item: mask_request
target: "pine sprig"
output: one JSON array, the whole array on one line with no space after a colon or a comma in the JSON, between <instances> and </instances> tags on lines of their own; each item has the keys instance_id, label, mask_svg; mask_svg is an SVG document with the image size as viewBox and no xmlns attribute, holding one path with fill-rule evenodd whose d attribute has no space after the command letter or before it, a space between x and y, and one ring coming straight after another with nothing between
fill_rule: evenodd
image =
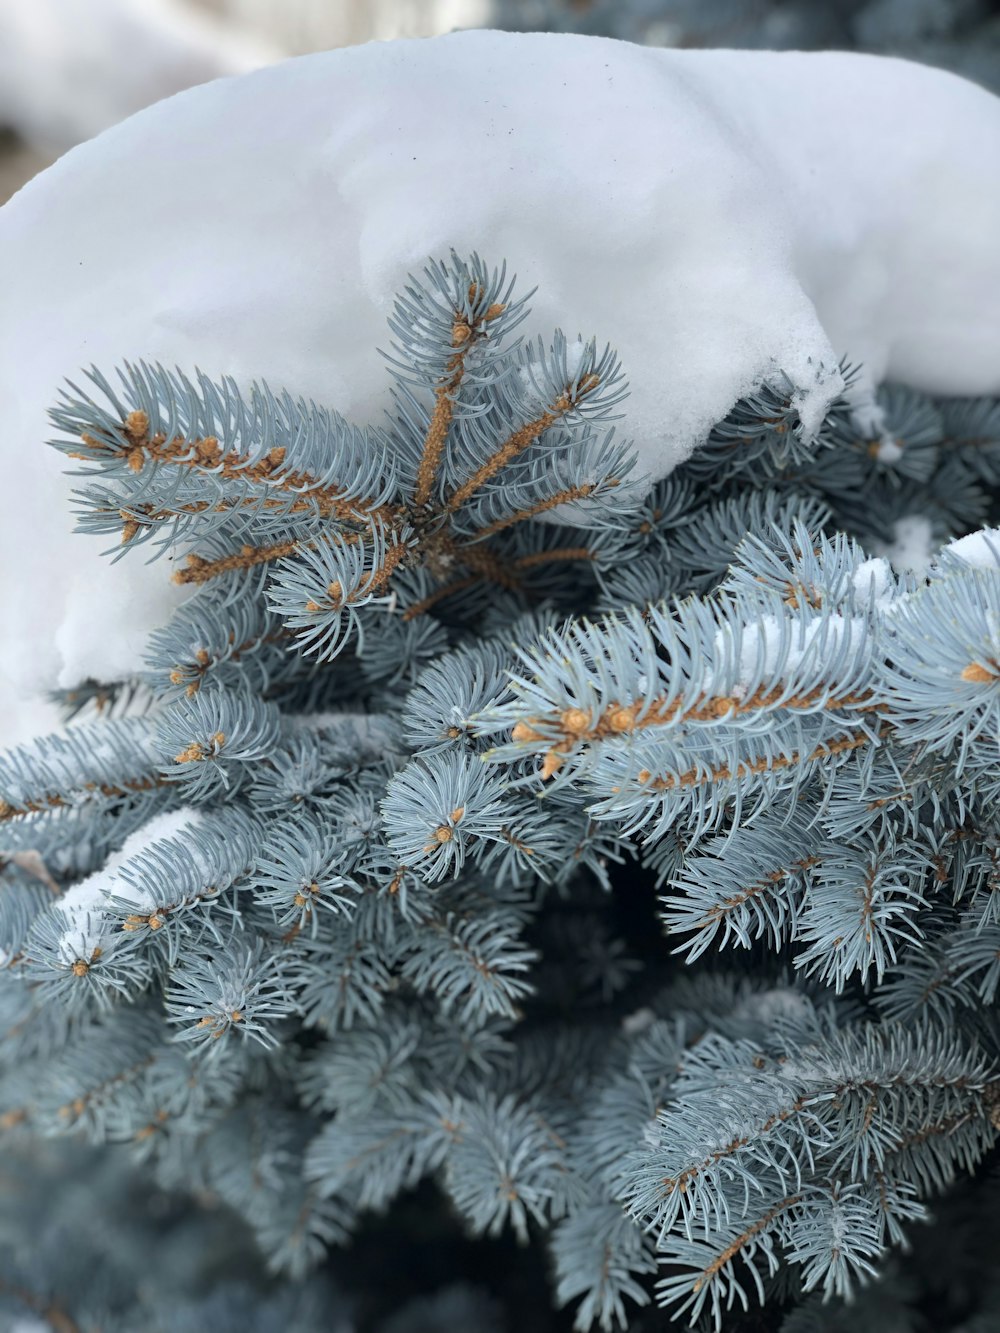
<instances>
[{"instance_id":1,"label":"pine sprig","mask_svg":"<svg viewBox=\"0 0 1000 1333\"><path fill-rule=\"evenodd\" d=\"M305 1274L381 1214L387 1227L438 1191L466 1232L547 1245L557 1303L575 1302L578 1330L637 1327L653 1302L719 1333L760 1302L836 1329L838 1303L860 1291L858 1310L885 1314L864 1283L904 1290L885 1262L992 1148L1000 1121L1000 1032L989 1010L1000 988L997 787L1000 538L995 531L939 552L922 572L900 569L899 540L918 529L939 543L995 513L1000 419L995 402L948 402L885 385L869 419L839 399L815 433L804 428L794 387L779 373L738 402L691 459L645 495L614 425L626 388L615 353L583 339L521 337L531 312L504 269L453 256L411 279L392 312L387 419L363 425L280 391L137 364L68 389L52 415L78 471L81 526L122 538L116 554L173 550L191 599L151 637L142 675L68 690L91 711L78 725L0 757L0 1123L42 1172L45 1144L69 1134L126 1146L142 1177L236 1212L271 1270L331 1311L340 1299ZM123 1202L107 1255L128 1254L133 1208L112 1176L94 1195ZM448 1297L434 1327L485 1327L482 1302ZM259 1293L253 1310L292 1326L305 1306ZM186 1210L182 1230L198 1253L213 1224ZM47 1284L17 1263L31 1311ZM989 1191L976 1184L973 1216L989 1235ZM751 969L723 973L717 956L735 949ZM171 1253L138 1225L143 1258ZM646 897L627 863L644 864L657 889ZM32 1231L52 1266L51 1226ZM118 1326L90 1303L85 1325ZM937 1231L948 1264L964 1246ZM247 1302L219 1296L226 1318Z\"/></svg>"}]
</instances>

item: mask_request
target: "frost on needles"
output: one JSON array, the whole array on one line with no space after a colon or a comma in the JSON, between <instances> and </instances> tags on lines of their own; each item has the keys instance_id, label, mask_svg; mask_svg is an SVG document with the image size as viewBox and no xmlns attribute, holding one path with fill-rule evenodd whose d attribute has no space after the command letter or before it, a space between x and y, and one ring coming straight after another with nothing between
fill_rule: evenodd
<instances>
[{"instance_id":1,"label":"frost on needles","mask_svg":"<svg viewBox=\"0 0 1000 1333\"><path fill-rule=\"evenodd\" d=\"M126 1145L153 1182L219 1199L243 1216L271 1270L299 1282L371 1212L431 1176L471 1234L513 1234L549 1249L558 1304L576 1303L576 1328L638 1327L652 1301L706 1329L736 1328L734 1310L770 1303L793 1329L839 1327L838 1298L857 1294L854 1328L884 1328L887 1256L991 1148L1000 1122L999 897L1000 531L945 547L925 578L894 570L879 552L916 515L938 544L991 518L1000 469L1000 405L881 389L882 433L869 439L842 399L809 438L781 374L740 402L690 461L647 493L615 421L627 388L613 351L557 333L548 344L515 335L529 308L503 270L453 256L410 281L391 317L392 408L385 421L359 428L319 404L146 364L86 373L53 410L59 446L78 468L81 526L112 537L127 560L182 550L174 578L195 593L154 640L141 678L92 683L64 701L92 716L0 759L3 847L0 1124L41 1162L49 1135ZM617 866L633 861L658 884L660 922L626 926L620 899L641 892ZM52 1252L45 1283L85 1319L99 1296Z\"/></svg>"}]
</instances>

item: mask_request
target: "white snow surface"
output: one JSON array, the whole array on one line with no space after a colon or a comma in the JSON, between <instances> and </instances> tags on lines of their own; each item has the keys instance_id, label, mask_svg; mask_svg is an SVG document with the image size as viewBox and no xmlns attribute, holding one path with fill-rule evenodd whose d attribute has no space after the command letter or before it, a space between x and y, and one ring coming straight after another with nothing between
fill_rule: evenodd
<instances>
[{"instance_id":1,"label":"white snow surface","mask_svg":"<svg viewBox=\"0 0 1000 1333\"><path fill-rule=\"evenodd\" d=\"M878 548L878 553L886 558L897 573L911 573L922 577L931 565L937 545L931 521L926 515L912 514L896 520L893 525L893 539L891 543Z\"/></svg>"},{"instance_id":2,"label":"white snow surface","mask_svg":"<svg viewBox=\"0 0 1000 1333\"><path fill-rule=\"evenodd\" d=\"M72 534L63 457L47 447L47 411L62 380L92 362L108 371L125 359L159 360L315 397L358 420L379 418L387 399L385 315L405 276L453 248L507 263L536 294L531 332L563 331L616 345L632 385L625 426L650 477L665 476L742 394L780 366L791 376L811 427L841 382L834 368L841 354L866 363L864 390L884 377L943 394L1000 392L1000 99L953 75L902 61L857 55L649 49L598 38L477 32L329 51L194 89L152 107L68 154L0 209L0 438L7 483L18 497L0 530L5 562L0 679L24 690L123 676L138 666L148 634L178 603L167 560L146 565L140 551L113 566L99 554L105 542Z\"/></svg>"},{"instance_id":3,"label":"white snow surface","mask_svg":"<svg viewBox=\"0 0 1000 1333\"><path fill-rule=\"evenodd\" d=\"M120 873L128 861L154 844L197 826L203 818L194 807L182 807L155 816L129 836L118 851L110 855L102 868L70 887L58 901L57 906L66 919L66 928L60 937L59 948L63 960L69 963L79 960L88 961L105 936L107 923L105 908L110 896L132 901L137 912L150 911L155 905L140 888L129 883Z\"/></svg>"},{"instance_id":4,"label":"white snow surface","mask_svg":"<svg viewBox=\"0 0 1000 1333\"><path fill-rule=\"evenodd\" d=\"M866 633L866 622L860 617L832 613L821 620L789 624L788 620L767 614L761 615L756 622L739 626L738 649L737 694L759 683L768 684L777 677L788 678L799 670L807 656L811 654L811 664L818 666L834 657L855 653ZM723 657L731 637L720 630L715 639L717 655Z\"/></svg>"},{"instance_id":5,"label":"white snow surface","mask_svg":"<svg viewBox=\"0 0 1000 1333\"><path fill-rule=\"evenodd\" d=\"M861 563L855 571L852 579L853 591L858 602L863 606L873 597L875 609L885 610L894 602L896 591L896 586L890 563L885 557L876 556Z\"/></svg>"},{"instance_id":6,"label":"white snow surface","mask_svg":"<svg viewBox=\"0 0 1000 1333\"><path fill-rule=\"evenodd\" d=\"M943 551L974 567L993 569L1000 567L1000 528L988 528L976 531L964 537L951 542L944 547Z\"/></svg>"}]
</instances>

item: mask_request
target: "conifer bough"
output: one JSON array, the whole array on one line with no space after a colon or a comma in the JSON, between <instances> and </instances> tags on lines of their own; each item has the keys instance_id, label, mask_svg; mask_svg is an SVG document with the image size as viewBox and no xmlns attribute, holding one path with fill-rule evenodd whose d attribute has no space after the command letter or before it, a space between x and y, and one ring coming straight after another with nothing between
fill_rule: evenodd
<instances>
[{"instance_id":1,"label":"conifer bough","mask_svg":"<svg viewBox=\"0 0 1000 1333\"><path fill-rule=\"evenodd\" d=\"M363 429L309 400L140 363L80 376L51 415L76 470L82 527L106 535L124 559L181 550L174 577L196 591L152 641L143 675L83 691L91 718L0 760L3 843L0 1124L36 1173L100 1170L52 1158L51 1137L127 1146L145 1180L235 1209L280 1285L253 1299L244 1288L174 1292L176 1324L148 1308L154 1286L124 1283L114 1308L134 1326L182 1328L254 1299L261 1329L352 1327L352 1301L311 1273L371 1214L430 1177L471 1235L513 1235L549 1253L555 1304L574 1306L577 1329L639 1328L657 1304L703 1328L737 1329L740 1310L764 1304L782 1327L835 1328L844 1297L862 1329L910 1298L892 1255L986 1157L999 1129L997 814L1000 679L1000 529L946 544L925 571L898 574L880 553L916 514L936 544L996 517L1000 403L881 389L884 431L873 444L841 397L809 435L780 376L739 402L690 461L646 493L616 419L627 388L614 352L556 333L548 343L516 336L529 309L504 268L452 255L409 281L390 318L392 410ZM44 1272L10 1244L0 1298L61 1328L90 1328L110 1299L61 1252L43 1247ZM488 1326L484 1295L462 1290L441 1304L438 1327ZM93 1198L158 1235L112 1166ZM658 889L657 921L633 904L642 877L622 864L644 865ZM179 1230L202 1243L212 1226L190 1201ZM997 1192L982 1187L970 1205L986 1228ZM983 1288L983 1318L1000 1313L994 1288Z\"/></svg>"}]
</instances>

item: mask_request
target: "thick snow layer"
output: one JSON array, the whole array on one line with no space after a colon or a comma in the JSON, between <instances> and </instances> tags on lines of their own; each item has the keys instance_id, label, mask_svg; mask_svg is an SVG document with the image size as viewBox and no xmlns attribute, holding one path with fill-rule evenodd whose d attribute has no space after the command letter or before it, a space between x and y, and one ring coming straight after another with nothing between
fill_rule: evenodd
<instances>
[{"instance_id":1,"label":"thick snow layer","mask_svg":"<svg viewBox=\"0 0 1000 1333\"><path fill-rule=\"evenodd\" d=\"M88 961L105 936L108 926L105 909L111 896L133 902L137 912L149 911L155 904L119 873L128 861L154 844L197 826L203 817L192 807L181 808L155 816L126 839L121 848L110 856L102 868L69 888L59 900L58 907L66 920L66 928L60 937L59 946L62 959L70 964L78 959Z\"/></svg>"},{"instance_id":2,"label":"thick snow layer","mask_svg":"<svg viewBox=\"0 0 1000 1333\"><path fill-rule=\"evenodd\" d=\"M739 395L780 366L790 374L812 423L839 382L831 370L843 353L866 362L869 385L886 377L945 394L1000 391L1000 100L952 75L895 60L857 55L656 50L595 38L467 32L425 41L378 44L315 55L193 90L153 107L67 155L0 210L0 448L18 502L1 527L5 561L0 672L29 687L120 676L138 664L147 634L177 602L166 561L146 567L141 553L110 568L96 539L71 536L62 457L42 445L58 384L81 367L143 357L288 387L366 420L386 405L385 316L405 274L454 248L508 261L526 288L537 284L533 331L598 337L617 346L632 384L627 421L645 471L661 477L684 458Z\"/></svg>"}]
</instances>

